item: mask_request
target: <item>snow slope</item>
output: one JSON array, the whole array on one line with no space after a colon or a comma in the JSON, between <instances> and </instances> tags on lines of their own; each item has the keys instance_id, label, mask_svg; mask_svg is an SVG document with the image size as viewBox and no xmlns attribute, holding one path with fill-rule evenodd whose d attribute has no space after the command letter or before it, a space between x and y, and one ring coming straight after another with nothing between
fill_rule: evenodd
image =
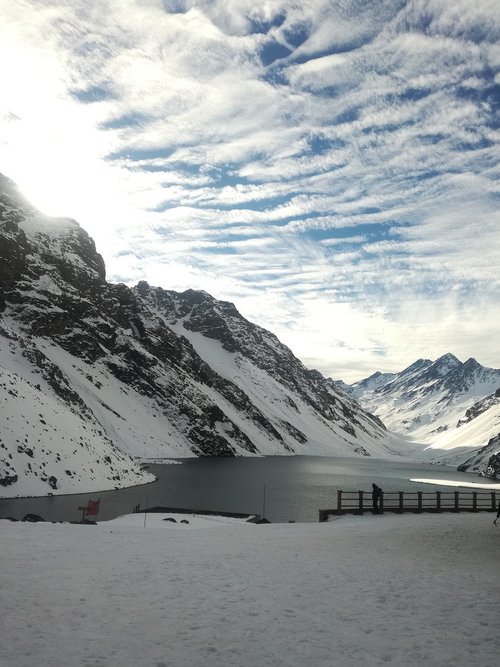
<instances>
[{"instance_id":1,"label":"snow slope","mask_svg":"<svg viewBox=\"0 0 500 667\"><path fill-rule=\"evenodd\" d=\"M226 350L221 342L185 327L184 320L177 320L171 327L178 335L186 337L201 358L220 376L243 391L262 414L271 414L275 427L291 434L303 434L293 446L288 453L301 454L332 455L332 444L335 443L336 452L348 455L369 453L380 458L388 457L397 447L397 440L369 420L363 420L363 416L355 413L356 409L347 396L332 393L331 397L352 409L351 420L344 418L344 431L332 420L326 419L314 409L314 398L312 390L308 401L297 391L291 391L284 383L239 350L233 352ZM227 405L225 409L234 421L251 436L252 441L259 443L259 451L263 454L279 454L272 439L266 442L250 424L244 422L238 412Z\"/></svg>"},{"instance_id":2,"label":"snow slope","mask_svg":"<svg viewBox=\"0 0 500 667\"><path fill-rule=\"evenodd\" d=\"M64 400L52 391L47 379L47 374L22 355L28 350L21 345L18 338L10 337L9 344L0 346L0 402L2 417L0 429L0 478L18 480L0 488L0 495L7 498L19 495L31 496L79 492L83 488L89 491L105 489L121 488L154 481L154 476L140 468L137 462L114 444L104 431L102 426L85 404L79 403L80 397L66 386L68 400ZM56 365L43 369L54 374L60 370Z\"/></svg>"},{"instance_id":3,"label":"snow slope","mask_svg":"<svg viewBox=\"0 0 500 667\"><path fill-rule=\"evenodd\" d=\"M44 665L71 667L186 667L302 667L374 667L390 665L412 667L495 667L498 663L499 566L500 530L492 525L493 514L410 515L346 517L324 524L275 524L258 526L216 517L176 517L190 520L190 525L162 521L163 515L148 515L145 528L143 515L136 515L93 526L1 522L0 560L0 605L9 612L2 615L0 642L1 667L37 667Z\"/></svg>"}]
</instances>

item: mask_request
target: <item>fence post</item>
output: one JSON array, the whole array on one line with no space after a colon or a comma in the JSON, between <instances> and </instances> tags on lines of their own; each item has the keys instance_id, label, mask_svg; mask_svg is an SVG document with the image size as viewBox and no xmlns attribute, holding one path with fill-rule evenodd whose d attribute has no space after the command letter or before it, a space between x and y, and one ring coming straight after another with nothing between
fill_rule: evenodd
<instances>
[{"instance_id":1,"label":"fence post","mask_svg":"<svg viewBox=\"0 0 500 667\"><path fill-rule=\"evenodd\" d=\"M341 490L337 490L337 510L341 511L342 507L342 492Z\"/></svg>"},{"instance_id":2,"label":"fence post","mask_svg":"<svg viewBox=\"0 0 500 667\"><path fill-rule=\"evenodd\" d=\"M437 512L440 512L441 508L441 493L440 491L436 491L436 504Z\"/></svg>"},{"instance_id":3,"label":"fence post","mask_svg":"<svg viewBox=\"0 0 500 667\"><path fill-rule=\"evenodd\" d=\"M496 510L496 506L495 491L492 491L491 494L491 507L492 511L494 511Z\"/></svg>"},{"instance_id":4,"label":"fence post","mask_svg":"<svg viewBox=\"0 0 500 667\"><path fill-rule=\"evenodd\" d=\"M363 512L363 491L358 491L359 499L359 509L362 514Z\"/></svg>"},{"instance_id":5,"label":"fence post","mask_svg":"<svg viewBox=\"0 0 500 667\"><path fill-rule=\"evenodd\" d=\"M455 498L455 506L454 511L457 512L459 511L459 492L457 491L454 492Z\"/></svg>"},{"instance_id":6,"label":"fence post","mask_svg":"<svg viewBox=\"0 0 500 667\"><path fill-rule=\"evenodd\" d=\"M477 512L477 492L472 492L473 501L472 506L472 510L473 512Z\"/></svg>"},{"instance_id":7,"label":"fence post","mask_svg":"<svg viewBox=\"0 0 500 667\"><path fill-rule=\"evenodd\" d=\"M401 514L403 512L404 504L404 492L399 491L399 510Z\"/></svg>"},{"instance_id":8,"label":"fence post","mask_svg":"<svg viewBox=\"0 0 500 667\"><path fill-rule=\"evenodd\" d=\"M418 493L417 491L418 503L418 512L421 512L422 510L422 493L420 490Z\"/></svg>"}]
</instances>

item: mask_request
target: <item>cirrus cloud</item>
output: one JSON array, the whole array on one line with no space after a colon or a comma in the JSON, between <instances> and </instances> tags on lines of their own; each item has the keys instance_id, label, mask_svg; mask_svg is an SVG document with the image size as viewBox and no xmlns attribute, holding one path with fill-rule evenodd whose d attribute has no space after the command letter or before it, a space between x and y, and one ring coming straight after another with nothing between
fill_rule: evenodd
<instances>
[{"instance_id":1,"label":"cirrus cloud","mask_svg":"<svg viewBox=\"0 0 500 667\"><path fill-rule=\"evenodd\" d=\"M266 0L119 0L85 3L78 0L21 0L0 6L0 54L5 65L0 72L0 166L43 211L75 217L93 235L106 260L109 278L133 284L141 278L170 289L200 288L234 302L245 316L272 330L306 362L335 377L354 380L375 370L398 370L418 357L434 357L445 351L478 358L484 364L500 366L495 340L498 336L499 161L500 9L494 1L398 0L330 2L326 0Z\"/></svg>"}]
</instances>

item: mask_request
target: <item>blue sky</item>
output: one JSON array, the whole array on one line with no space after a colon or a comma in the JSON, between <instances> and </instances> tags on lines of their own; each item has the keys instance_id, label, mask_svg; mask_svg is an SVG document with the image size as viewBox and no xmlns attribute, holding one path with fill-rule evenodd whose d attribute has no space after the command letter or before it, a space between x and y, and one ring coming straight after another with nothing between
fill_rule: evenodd
<instances>
[{"instance_id":1,"label":"blue sky","mask_svg":"<svg viewBox=\"0 0 500 667\"><path fill-rule=\"evenodd\" d=\"M491 0L340 1L312 0L114 0L86 1L0 0L0 55L4 64L0 73L0 171L16 181L25 194L46 214L73 216L93 236L106 262L109 280L133 284L142 279L168 289L202 288L218 298L233 301L245 317L273 331L308 365L336 378L356 380L378 370L400 370L420 357L435 358L449 350L464 360L472 355L485 365L500 367L499 188L500 4Z\"/></svg>"}]
</instances>

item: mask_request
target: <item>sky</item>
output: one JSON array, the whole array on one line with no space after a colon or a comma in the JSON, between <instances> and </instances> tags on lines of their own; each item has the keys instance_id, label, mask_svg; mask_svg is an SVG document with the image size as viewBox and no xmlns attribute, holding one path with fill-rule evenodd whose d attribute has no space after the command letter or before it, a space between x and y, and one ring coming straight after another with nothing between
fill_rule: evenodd
<instances>
[{"instance_id":1,"label":"sky","mask_svg":"<svg viewBox=\"0 0 500 667\"><path fill-rule=\"evenodd\" d=\"M306 365L349 383L378 371L399 371L421 357L434 359L447 352L499 369L500 302L499 127L500 79L500 4L495 0L123 0L15 0L0 0L0 168L44 214L73 217L91 234L106 263L108 280L133 285L142 280L169 290L202 289L220 299L232 301L246 318L274 332Z\"/></svg>"}]
</instances>

